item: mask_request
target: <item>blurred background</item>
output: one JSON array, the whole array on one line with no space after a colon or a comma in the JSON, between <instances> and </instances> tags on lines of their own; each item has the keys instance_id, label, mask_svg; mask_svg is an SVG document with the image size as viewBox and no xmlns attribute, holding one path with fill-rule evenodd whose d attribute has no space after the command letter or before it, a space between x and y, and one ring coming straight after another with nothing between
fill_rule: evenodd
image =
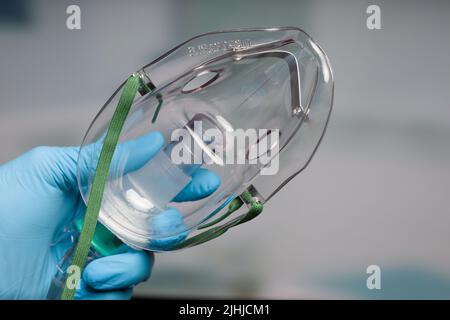
<instances>
[{"instance_id":1,"label":"blurred background","mask_svg":"<svg viewBox=\"0 0 450 320\"><path fill-rule=\"evenodd\" d=\"M137 288L135 295L141 297L258 298L393 298L450 298L450 89L450 45L448 34L450 27L450 1L265 1L154 1L0 0L0 164L37 145L78 145L93 117L119 84L132 72L181 42L200 33L230 28L264 26L296 26L306 31L322 46L330 58L336 80L334 110L326 136L311 165L269 202L264 213L251 223L240 226L211 242L182 252L158 254L151 279ZM66 7L75 3L81 7L81 30L67 30ZM366 9L371 3L381 7L381 30L368 30ZM368 290L366 268L373 263L381 268L381 290Z\"/></svg>"}]
</instances>

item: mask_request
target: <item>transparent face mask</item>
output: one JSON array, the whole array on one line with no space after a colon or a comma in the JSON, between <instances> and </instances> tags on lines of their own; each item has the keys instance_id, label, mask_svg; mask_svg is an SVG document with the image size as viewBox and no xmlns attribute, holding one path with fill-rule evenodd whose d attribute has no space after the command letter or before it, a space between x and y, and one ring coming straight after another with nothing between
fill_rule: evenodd
<instances>
[{"instance_id":1,"label":"transparent face mask","mask_svg":"<svg viewBox=\"0 0 450 320\"><path fill-rule=\"evenodd\" d=\"M306 167L318 147L327 125L333 101L333 77L327 57L320 47L304 32L295 28L275 28L269 29L235 30L204 34L190 39L136 72L141 84L121 131L118 144L112 160L99 215L99 223L130 247L158 251L169 251L201 243L226 231L241 214L238 210L230 210L230 205L264 204L291 179ZM103 140L120 97L123 84L99 112L90 126L83 141L78 160L78 182L83 199L87 204ZM180 193L194 183L194 177L211 171L218 179L213 191L201 197L180 197ZM161 136L160 145L156 152L152 151L154 140L149 138L157 131ZM206 238L197 236L209 228L215 228Z\"/></svg>"}]
</instances>

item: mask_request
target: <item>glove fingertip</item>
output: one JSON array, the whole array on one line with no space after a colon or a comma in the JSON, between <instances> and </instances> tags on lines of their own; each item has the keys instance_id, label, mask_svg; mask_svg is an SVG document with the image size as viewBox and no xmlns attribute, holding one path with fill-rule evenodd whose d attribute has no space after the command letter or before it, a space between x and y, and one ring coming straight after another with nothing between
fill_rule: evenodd
<instances>
[{"instance_id":1,"label":"glove fingertip","mask_svg":"<svg viewBox=\"0 0 450 320\"><path fill-rule=\"evenodd\" d=\"M204 198L210 195L217 190L221 183L221 178L215 173L209 170L203 168L199 168L194 174L191 181L174 199L175 202L193 201Z\"/></svg>"},{"instance_id":2,"label":"glove fingertip","mask_svg":"<svg viewBox=\"0 0 450 320\"><path fill-rule=\"evenodd\" d=\"M113 290L129 288L143 281L147 280L150 275L152 264L152 257L141 251L134 251L101 258L89 263L83 273L83 280L91 287L97 290Z\"/></svg>"}]
</instances>

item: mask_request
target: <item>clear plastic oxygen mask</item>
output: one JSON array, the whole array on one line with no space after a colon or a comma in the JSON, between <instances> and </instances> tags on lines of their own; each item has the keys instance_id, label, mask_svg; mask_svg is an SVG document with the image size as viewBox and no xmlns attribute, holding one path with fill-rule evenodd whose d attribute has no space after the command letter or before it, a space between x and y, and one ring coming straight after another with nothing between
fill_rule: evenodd
<instances>
[{"instance_id":1,"label":"clear plastic oxygen mask","mask_svg":"<svg viewBox=\"0 0 450 320\"><path fill-rule=\"evenodd\" d=\"M327 57L318 45L301 30L294 28L263 29L225 31L198 36L180 45L135 73L140 80L140 87L123 126L112 162L98 221L124 242L136 248L163 251L177 249L176 243L197 232L199 226L215 219L231 200L247 190L261 203L267 201L288 181L306 166L317 148L327 125L333 98L333 77ZM120 96L122 85L102 109L91 125L84 139L79 158L79 186L84 199L87 203L103 139ZM193 174L201 169L210 171L219 177L220 185L208 196L184 201L174 201L179 193L191 183ZM161 134L163 142L159 150L146 162L145 136L155 132ZM85 165L92 169L85 175Z\"/></svg>"},{"instance_id":2,"label":"clear plastic oxygen mask","mask_svg":"<svg viewBox=\"0 0 450 320\"><path fill-rule=\"evenodd\" d=\"M93 193L99 205L97 226L92 244L92 250L103 255L110 253L122 242L134 248L156 251L169 251L190 247L218 237L230 228L254 218L261 212L264 203L307 166L321 141L327 125L333 102L333 77L328 58L320 47L302 30L295 28L271 28L267 29L244 29L207 33L188 40L134 73L130 79L119 87L97 115L86 133L78 158L78 178L81 194L88 207ZM115 147L111 161L103 161L101 153L111 144ZM108 170L104 180L104 190L95 179L101 169ZM75 232L79 232L83 223L81 217L76 222ZM117 138L117 144L111 142L113 136Z\"/></svg>"},{"instance_id":3,"label":"clear plastic oxygen mask","mask_svg":"<svg viewBox=\"0 0 450 320\"><path fill-rule=\"evenodd\" d=\"M225 161L214 152L223 146L222 134L229 128L223 128L224 120L219 117L219 121L203 114L195 114L185 125L179 128L180 132L187 135L167 144L139 169L124 174L124 167L117 167L116 177L105 189L101 218L116 235L132 246L147 249L152 239L156 241L161 237L168 245L172 240L174 230L183 236L188 226L183 222L178 225L169 227L164 224L158 227L158 223L164 221L168 215L167 210L177 195L191 183L193 175L201 169L213 164L223 166ZM216 130L220 134L212 139L205 140L204 135L209 130ZM174 153L178 150L183 153L183 159L174 160ZM173 211L181 218L181 211Z\"/></svg>"}]
</instances>

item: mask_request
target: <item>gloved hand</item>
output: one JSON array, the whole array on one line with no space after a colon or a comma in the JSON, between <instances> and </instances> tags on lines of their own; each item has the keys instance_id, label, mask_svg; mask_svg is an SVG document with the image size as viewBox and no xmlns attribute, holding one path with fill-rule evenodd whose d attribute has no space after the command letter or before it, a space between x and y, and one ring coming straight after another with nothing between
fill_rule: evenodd
<instances>
[{"instance_id":1,"label":"gloved hand","mask_svg":"<svg viewBox=\"0 0 450 320\"><path fill-rule=\"evenodd\" d=\"M78 147L37 147L12 161L0 166L0 299L45 299L58 262L69 247L67 241L56 241L62 230L73 218L78 213L84 214L86 208L78 190L77 179L77 165ZM153 254L128 248L125 253L100 258L93 261L86 266L76 293L76 299L130 299L133 286L149 277L153 263ZM159 133L155 132L118 146L117 152L128 152L132 155L129 170L137 170L153 157L163 144L163 138ZM182 201L194 200L209 195L217 189L220 183L219 177L204 169L199 169L194 174L191 181L180 193ZM167 219L179 219L171 208ZM87 164L82 171L92 170Z\"/></svg>"}]
</instances>

